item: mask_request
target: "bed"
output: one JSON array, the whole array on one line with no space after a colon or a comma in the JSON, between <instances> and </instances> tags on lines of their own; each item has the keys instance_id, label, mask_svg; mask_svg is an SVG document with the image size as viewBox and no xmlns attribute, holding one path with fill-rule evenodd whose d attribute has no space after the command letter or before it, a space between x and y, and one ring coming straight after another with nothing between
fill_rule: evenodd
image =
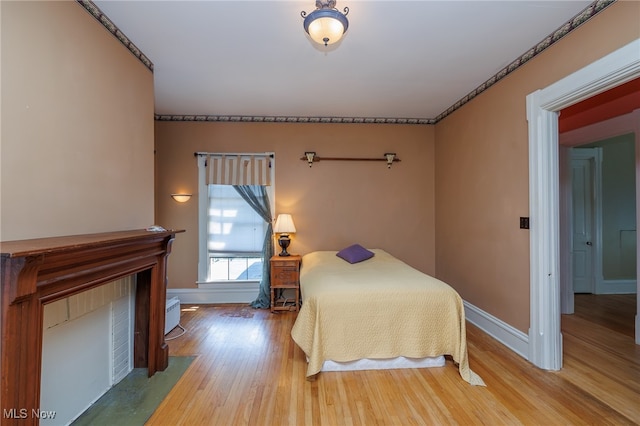
<instances>
[{"instance_id":1,"label":"bed","mask_svg":"<svg viewBox=\"0 0 640 426\"><path fill-rule=\"evenodd\" d=\"M306 375L310 378L322 371L325 364L357 365L359 360L395 360L402 358L415 362L450 355L457 364L462 378L473 385L484 385L483 380L469 368L467 352L465 320L462 300L456 291L447 284L413 268L381 249L372 249L370 259L351 264L336 255L337 251L316 251L303 256L300 279L303 304L291 332L292 338L307 356L308 364Z\"/></svg>"}]
</instances>

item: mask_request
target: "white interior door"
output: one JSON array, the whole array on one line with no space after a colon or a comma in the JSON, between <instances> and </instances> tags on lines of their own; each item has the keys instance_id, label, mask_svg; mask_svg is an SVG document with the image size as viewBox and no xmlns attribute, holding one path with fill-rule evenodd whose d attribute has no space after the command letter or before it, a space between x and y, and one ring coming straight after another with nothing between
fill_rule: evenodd
<instances>
[{"instance_id":1,"label":"white interior door","mask_svg":"<svg viewBox=\"0 0 640 426\"><path fill-rule=\"evenodd\" d=\"M572 246L571 253L573 273L573 292L578 293L593 293L595 287L593 261L594 211L595 202L594 197L595 182L594 177L594 165L596 156L595 149L573 149L571 165L572 173Z\"/></svg>"}]
</instances>

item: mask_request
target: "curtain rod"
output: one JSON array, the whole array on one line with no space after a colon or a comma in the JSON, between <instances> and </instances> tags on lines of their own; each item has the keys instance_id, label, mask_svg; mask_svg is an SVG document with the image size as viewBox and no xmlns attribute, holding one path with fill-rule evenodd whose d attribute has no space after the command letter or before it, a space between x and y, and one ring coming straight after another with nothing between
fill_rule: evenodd
<instances>
[{"instance_id":1,"label":"curtain rod","mask_svg":"<svg viewBox=\"0 0 640 426\"><path fill-rule=\"evenodd\" d=\"M212 155L217 156L221 156L225 155L230 156L240 156L263 155L271 157L269 158L274 158L274 153L270 152L250 153L237 153L229 152L231 153L223 152L225 153L219 152L194 152L194 156L207 156Z\"/></svg>"}]
</instances>

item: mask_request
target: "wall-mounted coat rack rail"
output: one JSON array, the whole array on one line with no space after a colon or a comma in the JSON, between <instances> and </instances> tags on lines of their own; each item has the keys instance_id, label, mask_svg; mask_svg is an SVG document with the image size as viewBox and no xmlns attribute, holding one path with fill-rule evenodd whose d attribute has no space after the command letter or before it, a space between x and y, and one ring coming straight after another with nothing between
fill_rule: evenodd
<instances>
[{"instance_id":1,"label":"wall-mounted coat rack rail","mask_svg":"<svg viewBox=\"0 0 640 426\"><path fill-rule=\"evenodd\" d=\"M305 152L304 156L300 158L300 160L307 161L310 168L314 162L325 161L383 161L387 163L387 167L391 168L392 163L401 161L396 155L396 153L385 153L383 157L373 158L344 157L322 157L318 156L315 152Z\"/></svg>"}]
</instances>

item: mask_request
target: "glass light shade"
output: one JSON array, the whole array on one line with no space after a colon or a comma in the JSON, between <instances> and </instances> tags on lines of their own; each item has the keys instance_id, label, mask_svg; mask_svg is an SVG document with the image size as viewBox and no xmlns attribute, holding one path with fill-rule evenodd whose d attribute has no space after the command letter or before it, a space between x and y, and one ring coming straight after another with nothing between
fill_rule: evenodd
<instances>
[{"instance_id":1,"label":"glass light shade","mask_svg":"<svg viewBox=\"0 0 640 426\"><path fill-rule=\"evenodd\" d=\"M322 8L311 12L304 20L304 28L313 41L326 46L338 42L342 37L348 28L348 21L345 15L336 9Z\"/></svg>"},{"instance_id":2,"label":"glass light shade","mask_svg":"<svg viewBox=\"0 0 640 426\"><path fill-rule=\"evenodd\" d=\"M191 198L192 194L182 193L177 193L175 194L171 194L171 197L177 202L182 203L186 202Z\"/></svg>"},{"instance_id":3,"label":"glass light shade","mask_svg":"<svg viewBox=\"0 0 640 426\"><path fill-rule=\"evenodd\" d=\"M290 214L279 214L274 227L274 233L285 233L287 234L296 232L296 229L294 223Z\"/></svg>"},{"instance_id":4,"label":"glass light shade","mask_svg":"<svg viewBox=\"0 0 640 426\"><path fill-rule=\"evenodd\" d=\"M340 40L344 32L344 28L341 22L332 17L322 17L311 22L308 28L309 35L316 43L328 45L332 44Z\"/></svg>"}]
</instances>

